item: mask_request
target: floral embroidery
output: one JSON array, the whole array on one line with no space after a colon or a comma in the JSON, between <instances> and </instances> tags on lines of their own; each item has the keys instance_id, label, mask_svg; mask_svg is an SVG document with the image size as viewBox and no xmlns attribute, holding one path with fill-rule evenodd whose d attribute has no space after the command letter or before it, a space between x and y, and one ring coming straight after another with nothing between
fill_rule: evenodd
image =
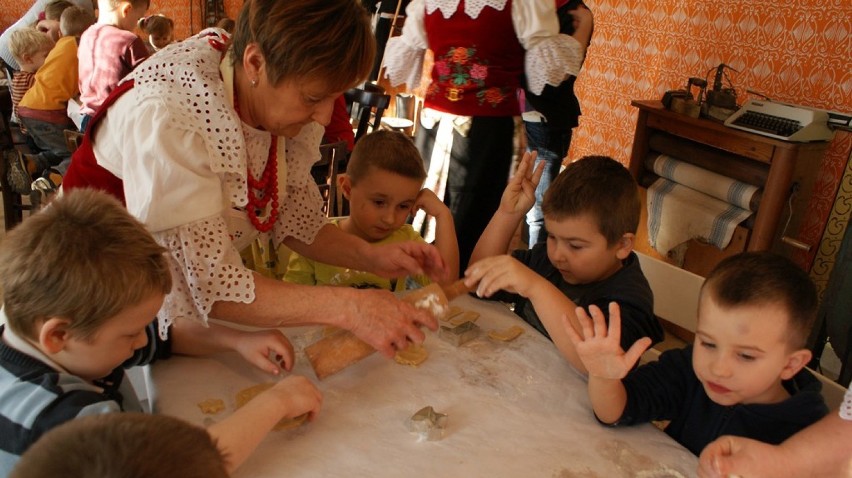
<instances>
[{"instance_id":1,"label":"floral embroidery","mask_svg":"<svg viewBox=\"0 0 852 478\"><path fill-rule=\"evenodd\" d=\"M452 47L442 56L435 60L434 69L438 76L438 82L430 85L427 92L427 96L436 96L445 88L444 97L451 101L459 101L463 99L466 91L475 90L477 99L480 105L486 102L494 107L504 101L508 96L504 89L495 87L486 88L486 80L489 72L487 60L482 60L476 57L477 49L473 47Z\"/></svg>"}]
</instances>

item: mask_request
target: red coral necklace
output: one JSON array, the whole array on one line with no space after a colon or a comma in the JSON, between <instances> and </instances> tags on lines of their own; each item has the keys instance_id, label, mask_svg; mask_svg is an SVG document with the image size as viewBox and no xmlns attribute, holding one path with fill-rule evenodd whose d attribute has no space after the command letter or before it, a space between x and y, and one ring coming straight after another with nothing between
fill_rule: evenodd
<instances>
[{"instance_id":1,"label":"red coral necklace","mask_svg":"<svg viewBox=\"0 0 852 478\"><path fill-rule=\"evenodd\" d=\"M247 170L248 198L247 213L252 224L259 232L267 232L271 230L277 219L279 211L278 194L278 178L277 169L278 139L276 135L271 135L271 142L267 161L260 179L255 179L248 164L246 166ZM239 117L240 112L235 81L234 86L234 107ZM262 221L258 216L270 205L268 216Z\"/></svg>"}]
</instances>

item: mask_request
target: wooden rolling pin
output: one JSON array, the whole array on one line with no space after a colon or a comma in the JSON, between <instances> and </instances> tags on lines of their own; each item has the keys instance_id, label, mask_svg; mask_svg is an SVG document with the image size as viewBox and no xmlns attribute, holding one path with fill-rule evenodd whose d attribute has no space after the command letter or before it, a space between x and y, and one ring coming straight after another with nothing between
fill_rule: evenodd
<instances>
[{"instance_id":1,"label":"wooden rolling pin","mask_svg":"<svg viewBox=\"0 0 852 478\"><path fill-rule=\"evenodd\" d=\"M318 379L323 379L342 370L374 353L375 349L346 330L341 329L305 348L306 355ZM459 280L447 286L443 287L436 283L415 290L400 298L418 308L430 311L436 319L442 318L449 308L449 302L459 296L471 291Z\"/></svg>"}]
</instances>

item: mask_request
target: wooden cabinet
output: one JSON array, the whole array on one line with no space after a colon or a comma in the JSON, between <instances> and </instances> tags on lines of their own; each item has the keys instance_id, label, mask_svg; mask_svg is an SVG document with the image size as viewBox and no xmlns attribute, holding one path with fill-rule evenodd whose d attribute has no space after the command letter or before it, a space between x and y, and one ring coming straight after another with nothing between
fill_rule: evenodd
<instances>
[{"instance_id":1,"label":"wooden cabinet","mask_svg":"<svg viewBox=\"0 0 852 478\"><path fill-rule=\"evenodd\" d=\"M739 226L731 243L723 252L712 246L691 240L682 266L703 276L724 257L743 251L771 250L784 254L791 252L791 245L781 242L781 232L793 240L800 221L805 213L813 184L829 142L799 143L786 142L726 127L721 123L705 119L697 119L666 110L658 100L643 100L630 103L639 110L632 152L628 166L631 173L641 185L646 184L651 174L645 168L645 158L652 152L663 153L712 171L762 188L762 196L757 210L749 220ZM638 250L660 257L647 243L647 225L640 223Z\"/></svg>"}]
</instances>

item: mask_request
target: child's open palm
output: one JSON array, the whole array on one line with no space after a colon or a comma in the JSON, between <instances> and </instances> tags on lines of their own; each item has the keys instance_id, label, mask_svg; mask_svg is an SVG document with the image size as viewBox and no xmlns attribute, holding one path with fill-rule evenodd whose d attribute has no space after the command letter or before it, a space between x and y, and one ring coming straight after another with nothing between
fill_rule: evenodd
<instances>
[{"instance_id":1,"label":"child's open palm","mask_svg":"<svg viewBox=\"0 0 852 478\"><path fill-rule=\"evenodd\" d=\"M602 311L594 304L589 307L591 318L581 306L576 309L576 315L582 329L583 337L578 334L566 317L563 318L567 333L590 376L608 379L620 379L626 376L642 354L651 344L651 338L644 337L636 341L626 353L620 346L621 327L620 308L615 302L611 302L609 306L610 320L608 328Z\"/></svg>"},{"instance_id":2,"label":"child's open palm","mask_svg":"<svg viewBox=\"0 0 852 478\"><path fill-rule=\"evenodd\" d=\"M535 190L539 183L543 170L544 162L540 163L537 167L533 167L538 152L525 152L517 170L510 180L501 198L500 208L503 212L511 214L522 213L526 213L535 203Z\"/></svg>"}]
</instances>

